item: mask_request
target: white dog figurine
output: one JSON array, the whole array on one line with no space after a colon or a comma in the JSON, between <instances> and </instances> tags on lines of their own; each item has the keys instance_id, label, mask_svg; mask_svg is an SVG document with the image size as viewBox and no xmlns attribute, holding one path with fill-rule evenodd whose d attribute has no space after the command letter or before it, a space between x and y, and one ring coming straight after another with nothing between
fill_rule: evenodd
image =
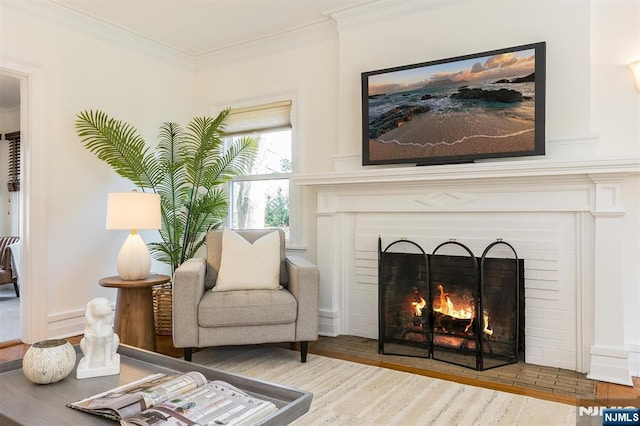
<instances>
[{"instance_id":1,"label":"white dog figurine","mask_svg":"<svg viewBox=\"0 0 640 426\"><path fill-rule=\"evenodd\" d=\"M84 355L78 365L76 376L78 379L119 374L120 370L120 356L116 353L119 343L119 336L113 332L112 324L113 320L111 306L109 300L105 298L94 298L87 305L85 317L85 325L84 336L81 340L80 347Z\"/></svg>"}]
</instances>

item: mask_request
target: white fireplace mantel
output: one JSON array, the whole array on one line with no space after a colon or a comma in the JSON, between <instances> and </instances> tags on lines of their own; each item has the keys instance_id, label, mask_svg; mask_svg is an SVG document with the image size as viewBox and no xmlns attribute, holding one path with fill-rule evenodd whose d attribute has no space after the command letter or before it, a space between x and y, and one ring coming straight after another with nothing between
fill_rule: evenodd
<instances>
[{"instance_id":1,"label":"white fireplace mantel","mask_svg":"<svg viewBox=\"0 0 640 426\"><path fill-rule=\"evenodd\" d=\"M374 234L397 238L416 229L424 240L454 232L470 232L456 237L486 238L499 232L501 221L506 221L513 239L531 230L530 219L544 216L552 225L544 232L560 249L547 250L548 243L543 240L537 248L529 236L516 241L526 253L544 252L541 259L531 259L528 294L532 297L531 310L528 362L587 372L594 379L631 385L631 372L640 370L640 348L636 341L627 341L623 328L629 314L618 308L624 305L625 289L629 289L628 276L637 276L633 262L624 262L621 242L626 236L624 203L640 203L638 191L624 191L629 182L636 187L640 178L640 158L604 158L570 161L532 158L472 163L416 167L363 167L324 173L294 175L295 184L312 188L317 192L317 260L321 275L320 316L321 335L351 334L377 339L377 284ZM551 315L563 315L574 325L571 330L547 328ZM459 218L465 224L460 231L455 223ZM448 222L443 230L434 229L441 222ZM564 258L568 246L572 252L570 260ZM489 232L484 229L489 224L498 224ZM550 264L557 264L557 270L546 270Z\"/></svg>"},{"instance_id":2,"label":"white fireplace mantel","mask_svg":"<svg viewBox=\"0 0 640 426\"><path fill-rule=\"evenodd\" d=\"M328 186L340 187L379 184L407 183L469 180L482 179L511 179L539 177L584 176L595 174L622 173L640 174L640 158L604 158L590 160L562 161L541 159L521 160L491 161L474 163L409 167L395 167L373 166L350 171L308 174L299 174L294 176L294 182L298 185L320 188Z\"/></svg>"}]
</instances>

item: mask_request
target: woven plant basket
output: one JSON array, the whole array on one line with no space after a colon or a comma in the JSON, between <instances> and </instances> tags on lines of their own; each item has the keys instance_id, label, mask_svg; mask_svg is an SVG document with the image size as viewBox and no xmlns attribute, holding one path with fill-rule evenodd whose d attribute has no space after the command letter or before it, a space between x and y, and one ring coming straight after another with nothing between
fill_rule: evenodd
<instances>
[{"instance_id":1,"label":"woven plant basket","mask_svg":"<svg viewBox=\"0 0 640 426\"><path fill-rule=\"evenodd\" d=\"M158 285L152 287L153 303L155 323L155 330L157 335L172 335L172 282Z\"/></svg>"}]
</instances>

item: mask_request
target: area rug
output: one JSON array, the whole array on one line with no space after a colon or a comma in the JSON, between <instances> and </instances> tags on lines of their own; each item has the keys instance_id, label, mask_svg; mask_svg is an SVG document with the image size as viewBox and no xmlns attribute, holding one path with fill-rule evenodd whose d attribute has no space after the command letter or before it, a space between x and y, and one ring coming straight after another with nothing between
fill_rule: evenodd
<instances>
[{"instance_id":1,"label":"area rug","mask_svg":"<svg viewBox=\"0 0 640 426\"><path fill-rule=\"evenodd\" d=\"M194 362L237 374L285 385L312 392L314 396L310 411L292 424L299 425L493 425L499 424L514 425L575 425L577 408L570 405L456 383L393 370L310 354L306 364L301 363L298 352L267 345L210 348L193 354Z\"/></svg>"},{"instance_id":2,"label":"area rug","mask_svg":"<svg viewBox=\"0 0 640 426\"><path fill-rule=\"evenodd\" d=\"M16 296L13 285L2 285L0 288L0 343L21 338L20 321L20 299Z\"/></svg>"}]
</instances>

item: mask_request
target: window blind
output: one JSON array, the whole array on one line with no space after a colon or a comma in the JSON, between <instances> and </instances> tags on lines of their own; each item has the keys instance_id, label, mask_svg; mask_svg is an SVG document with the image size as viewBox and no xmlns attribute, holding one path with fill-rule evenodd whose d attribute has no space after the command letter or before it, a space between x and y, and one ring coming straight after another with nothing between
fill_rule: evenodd
<instances>
[{"instance_id":1,"label":"window blind","mask_svg":"<svg viewBox=\"0 0 640 426\"><path fill-rule=\"evenodd\" d=\"M257 132L261 132L286 128L291 128L291 100L288 100L241 108L232 109L227 117L225 124L224 134L228 136L246 133Z\"/></svg>"},{"instance_id":2,"label":"window blind","mask_svg":"<svg viewBox=\"0 0 640 426\"><path fill-rule=\"evenodd\" d=\"M20 131L5 134L5 138L8 142L9 146L8 155L8 177L7 186L9 192L16 192L20 190Z\"/></svg>"}]
</instances>

